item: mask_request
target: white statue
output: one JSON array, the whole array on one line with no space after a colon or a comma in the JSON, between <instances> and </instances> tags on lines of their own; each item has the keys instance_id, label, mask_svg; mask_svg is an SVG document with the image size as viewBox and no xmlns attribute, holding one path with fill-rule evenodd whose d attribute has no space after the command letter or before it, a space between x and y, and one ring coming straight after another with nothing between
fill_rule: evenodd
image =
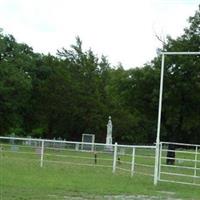
<instances>
[{"instance_id":1,"label":"white statue","mask_svg":"<svg viewBox=\"0 0 200 200\"><path fill-rule=\"evenodd\" d=\"M107 126L107 131L106 144L112 144L112 125L111 116L109 116L109 118Z\"/></svg>"}]
</instances>

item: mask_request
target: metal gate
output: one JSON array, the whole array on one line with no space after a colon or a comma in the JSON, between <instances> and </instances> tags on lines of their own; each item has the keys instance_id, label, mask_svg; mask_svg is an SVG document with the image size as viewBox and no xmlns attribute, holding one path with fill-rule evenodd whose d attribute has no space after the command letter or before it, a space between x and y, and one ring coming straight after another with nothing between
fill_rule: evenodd
<instances>
[{"instance_id":1,"label":"metal gate","mask_svg":"<svg viewBox=\"0 0 200 200\"><path fill-rule=\"evenodd\" d=\"M183 184L196 185L200 186L200 145L190 144L181 143L161 142L160 145L159 161L158 176L158 181L169 182L179 183Z\"/></svg>"}]
</instances>

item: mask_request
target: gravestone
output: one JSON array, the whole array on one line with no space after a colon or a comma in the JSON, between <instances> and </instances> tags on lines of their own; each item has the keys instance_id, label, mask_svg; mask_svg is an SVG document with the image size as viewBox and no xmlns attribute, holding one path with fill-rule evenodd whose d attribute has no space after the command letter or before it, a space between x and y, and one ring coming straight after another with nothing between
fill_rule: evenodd
<instances>
[{"instance_id":1,"label":"gravestone","mask_svg":"<svg viewBox=\"0 0 200 200\"><path fill-rule=\"evenodd\" d=\"M13 138L15 137L15 133L13 133L9 136L11 137L10 141L11 147L10 146L11 151L15 152L19 150L19 147L15 144L15 140Z\"/></svg>"},{"instance_id":2,"label":"gravestone","mask_svg":"<svg viewBox=\"0 0 200 200\"><path fill-rule=\"evenodd\" d=\"M58 147L56 148L64 148L64 146L65 146L63 142L58 142L56 146ZM59 141L63 141L61 137L58 137L57 141L58 140Z\"/></svg>"},{"instance_id":3,"label":"gravestone","mask_svg":"<svg viewBox=\"0 0 200 200\"><path fill-rule=\"evenodd\" d=\"M31 146L31 140L27 140L32 138L30 137L32 136L27 136L26 146L27 145Z\"/></svg>"},{"instance_id":4,"label":"gravestone","mask_svg":"<svg viewBox=\"0 0 200 200\"><path fill-rule=\"evenodd\" d=\"M90 151L94 151L94 149L95 135L93 134L82 134L82 145L81 149L84 150ZM85 143L92 143L90 144L83 144Z\"/></svg>"},{"instance_id":5,"label":"gravestone","mask_svg":"<svg viewBox=\"0 0 200 200\"><path fill-rule=\"evenodd\" d=\"M56 146L56 141L55 143L56 139L54 136L53 141L52 145L54 149Z\"/></svg>"},{"instance_id":6,"label":"gravestone","mask_svg":"<svg viewBox=\"0 0 200 200\"><path fill-rule=\"evenodd\" d=\"M168 147L167 155L166 164L169 165L174 165L175 163L175 145L173 144L169 144Z\"/></svg>"},{"instance_id":7,"label":"gravestone","mask_svg":"<svg viewBox=\"0 0 200 200\"><path fill-rule=\"evenodd\" d=\"M62 148L64 149L66 145L66 143L62 143ZM66 139L62 140L65 142L66 142Z\"/></svg>"},{"instance_id":8,"label":"gravestone","mask_svg":"<svg viewBox=\"0 0 200 200\"><path fill-rule=\"evenodd\" d=\"M78 151L79 151L79 143L76 143L75 146L75 150Z\"/></svg>"},{"instance_id":9,"label":"gravestone","mask_svg":"<svg viewBox=\"0 0 200 200\"><path fill-rule=\"evenodd\" d=\"M15 137L15 133L13 133L9 136L11 137L10 142L11 145L14 145L15 141L13 138Z\"/></svg>"}]
</instances>

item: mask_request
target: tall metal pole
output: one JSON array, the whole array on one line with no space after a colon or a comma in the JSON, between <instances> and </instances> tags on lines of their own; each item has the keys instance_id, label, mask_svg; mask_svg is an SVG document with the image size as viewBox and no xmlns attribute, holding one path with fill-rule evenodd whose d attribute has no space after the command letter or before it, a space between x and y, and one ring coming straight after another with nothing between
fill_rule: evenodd
<instances>
[{"instance_id":1,"label":"tall metal pole","mask_svg":"<svg viewBox=\"0 0 200 200\"><path fill-rule=\"evenodd\" d=\"M159 151L160 135L161 119L162 103L163 89L163 85L164 69L164 53L162 53L162 59L161 68L160 83L160 87L159 100L158 117L157 129L156 146L156 150L155 154L156 153L155 161L154 178L154 185L157 185L158 179L158 175L159 159Z\"/></svg>"}]
</instances>

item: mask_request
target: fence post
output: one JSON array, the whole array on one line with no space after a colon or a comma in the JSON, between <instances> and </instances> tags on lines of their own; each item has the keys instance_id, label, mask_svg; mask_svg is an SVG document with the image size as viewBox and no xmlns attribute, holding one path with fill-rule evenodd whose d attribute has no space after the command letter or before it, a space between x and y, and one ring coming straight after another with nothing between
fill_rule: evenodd
<instances>
[{"instance_id":1,"label":"fence post","mask_svg":"<svg viewBox=\"0 0 200 200\"><path fill-rule=\"evenodd\" d=\"M114 149L113 162L113 171L111 172L115 173L116 169L117 153L117 142L115 142Z\"/></svg>"},{"instance_id":2,"label":"fence post","mask_svg":"<svg viewBox=\"0 0 200 200\"><path fill-rule=\"evenodd\" d=\"M133 147L132 156L132 160L131 171L131 175L132 177L134 173L135 163L135 147Z\"/></svg>"},{"instance_id":3,"label":"fence post","mask_svg":"<svg viewBox=\"0 0 200 200\"><path fill-rule=\"evenodd\" d=\"M43 163L44 153L44 140L42 140L41 149L41 154L40 163L40 167L43 167Z\"/></svg>"},{"instance_id":4,"label":"fence post","mask_svg":"<svg viewBox=\"0 0 200 200\"><path fill-rule=\"evenodd\" d=\"M160 143L160 149L159 158L159 162L158 175L158 180L160 180L161 166L162 159L161 161L162 157L162 143Z\"/></svg>"},{"instance_id":5,"label":"fence post","mask_svg":"<svg viewBox=\"0 0 200 200\"><path fill-rule=\"evenodd\" d=\"M197 166L197 162L198 150L198 146L196 146L195 153L195 160L194 173L194 177L196 177Z\"/></svg>"}]
</instances>

